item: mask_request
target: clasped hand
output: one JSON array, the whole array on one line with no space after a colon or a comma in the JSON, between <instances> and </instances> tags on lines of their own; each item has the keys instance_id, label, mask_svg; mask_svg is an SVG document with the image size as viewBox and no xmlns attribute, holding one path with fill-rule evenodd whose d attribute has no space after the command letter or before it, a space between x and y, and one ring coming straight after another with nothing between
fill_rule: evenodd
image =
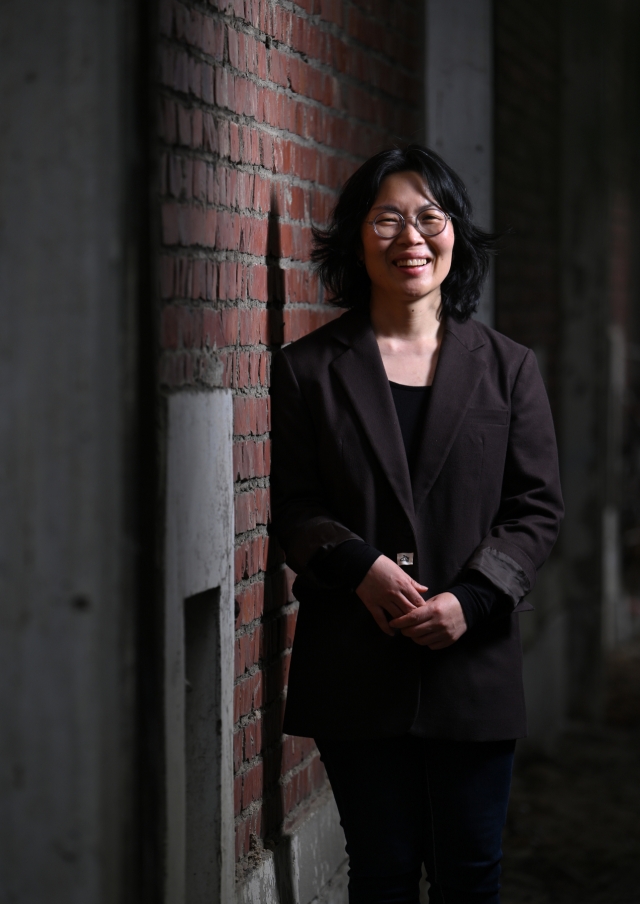
<instances>
[{"instance_id":1,"label":"clasped hand","mask_svg":"<svg viewBox=\"0 0 640 904\"><path fill-rule=\"evenodd\" d=\"M455 595L445 592L426 600L420 595L429 589L420 584L403 571L401 567L385 556L379 556L355 591L383 632L391 636L398 630L418 644L437 650L450 646L466 632L467 626L461 606ZM385 612L392 616L389 621Z\"/></svg>"}]
</instances>

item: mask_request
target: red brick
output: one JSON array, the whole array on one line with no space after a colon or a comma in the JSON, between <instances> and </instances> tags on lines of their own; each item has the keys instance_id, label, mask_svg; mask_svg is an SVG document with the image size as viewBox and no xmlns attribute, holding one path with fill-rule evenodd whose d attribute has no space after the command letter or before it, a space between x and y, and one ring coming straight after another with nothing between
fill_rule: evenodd
<instances>
[{"instance_id":1,"label":"red brick","mask_svg":"<svg viewBox=\"0 0 640 904\"><path fill-rule=\"evenodd\" d=\"M236 601L239 607L240 613L236 621L238 627L248 624L261 617L264 607L264 583L261 581L256 581L236 594Z\"/></svg>"},{"instance_id":2,"label":"red brick","mask_svg":"<svg viewBox=\"0 0 640 904\"><path fill-rule=\"evenodd\" d=\"M240 680L234 689L234 721L237 722L242 716L246 715L262 706L262 674L259 670L254 675L248 676Z\"/></svg>"},{"instance_id":3,"label":"red brick","mask_svg":"<svg viewBox=\"0 0 640 904\"><path fill-rule=\"evenodd\" d=\"M224 50L224 27L222 23L204 15L203 19L199 45L204 52L212 57L217 61L222 61Z\"/></svg>"},{"instance_id":4,"label":"red brick","mask_svg":"<svg viewBox=\"0 0 640 904\"><path fill-rule=\"evenodd\" d=\"M266 570L269 545L269 538L266 536L258 536L245 541L236 548L235 553L235 580L239 581L243 579L251 577L261 571Z\"/></svg>"},{"instance_id":5,"label":"red brick","mask_svg":"<svg viewBox=\"0 0 640 904\"><path fill-rule=\"evenodd\" d=\"M262 752L262 720L258 719L248 724L244 729L244 760L249 761Z\"/></svg>"},{"instance_id":6,"label":"red brick","mask_svg":"<svg viewBox=\"0 0 640 904\"><path fill-rule=\"evenodd\" d=\"M256 398L248 396L235 397L233 401L234 415L234 433L241 435L259 435L265 433L270 429L269 398Z\"/></svg>"},{"instance_id":7,"label":"red brick","mask_svg":"<svg viewBox=\"0 0 640 904\"><path fill-rule=\"evenodd\" d=\"M262 794L263 784L263 765L261 761L244 773L242 785L242 808L244 809L250 805L253 801L260 798Z\"/></svg>"},{"instance_id":8,"label":"red brick","mask_svg":"<svg viewBox=\"0 0 640 904\"><path fill-rule=\"evenodd\" d=\"M233 450L233 458L234 478L242 480L258 477L267 477L270 461L270 448L269 441L260 441L250 440L236 443Z\"/></svg>"},{"instance_id":9,"label":"red brick","mask_svg":"<svg viewBox=\"0 0 640 904\"><path fill-rule=\"evenodd\" d=\"M244 734L242 730L236 730L233 735L233 749L234 771L238 770L242 764L243 758L243 740Z\"/></svg>"},{"instance_id":10,"label":"red brick","mask_svg":"<svg viewBox=\"0 0 640 904\"><path fill-rule=\"evenodd\" d=\"M237 376L234 388L241 389L245 389L258 386L267 386L269 379L269 354L264 352L250 351L242 351L237 353L237 365L238 369Z\"/></svg>"},{"instance_id":11,"label":"red brick","mask_svg":"<svg viewBox=\"0 0 640 904\"><path fill-rule=\"evenodd\" d=\"M259 487L239 494L235 498L235 526L236 534L240 534L253 529L258 525L267 523L269 515L269 489Z\"/></svg>"},{"instance_id":12,"label":"red brick","mask_svg":"<svg viewBox=\"0 0 640 904\"><path fill-rule=\"evenodd\" d=\"M202 337L203 344L209 347L218 348L233 345L237 342L238 328L238 311L234 308L225 309L217 311L207 307L203 312Z\"/></svg>"},{"instance_id":13,"label":"red brick","mask_svg":"<svg viewBox=\"0 0 640 904\"><path fill-rule=\"evenodd\" d=\"M263 641L263 627L259 625L248 633L242 634L236 639L235 652L235 677L238 678L259 662L262 657Z\"/></svg>"},{"instance_id":14,"label":"red brick","mask_svg":"<svg viewBox=\"0 0 640 904\"><path fill-rule=\"evenodd\" d=\"M268 300L267 291L267 266L257 265L250 268L248 283L248 297L254 300L266 302Z\"/></svg>"},{"instance_id":15,"label":"red brick","mask_svg":"<svg viewBox=\"0 0 640 904\"><path fill-rule=\"evenodd\" d=\"M240 311L240 345L256 345L260 343L266 343L268 334L268 314L265 308L261 307Z\"/></svg>"}]
</instances>

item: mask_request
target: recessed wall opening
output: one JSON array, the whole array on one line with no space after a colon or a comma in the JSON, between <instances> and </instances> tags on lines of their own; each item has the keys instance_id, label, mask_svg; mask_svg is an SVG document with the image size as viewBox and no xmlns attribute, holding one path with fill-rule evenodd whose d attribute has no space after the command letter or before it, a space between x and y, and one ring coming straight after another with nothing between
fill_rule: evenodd
<instances>
[{"instance_id":1,"label":"recessed wall opening","mask_svg":"<svg viewBox=\"0 0 640 904\"><path fill-rule=\"evenodd\" d=\"M184 606L185 672L185 746L186 794L186 904L212 904L212 890L219 887L220 865L220 792L221 768L220 650L219 614L220 588L216 587L186 598Z\"/></svg>"}]
</instances>

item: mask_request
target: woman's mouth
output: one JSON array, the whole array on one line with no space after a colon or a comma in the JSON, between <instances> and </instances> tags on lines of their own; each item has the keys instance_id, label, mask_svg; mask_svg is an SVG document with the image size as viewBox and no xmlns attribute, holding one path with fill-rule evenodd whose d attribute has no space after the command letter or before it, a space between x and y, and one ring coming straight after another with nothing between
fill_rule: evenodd
<instances>
[{"instance_id":1,"label":"woman's mouth","mask_svg":"<svg viewBox=\"0 0 640 904\"><path fill-rule=\"evenodd\" d=\"M411 259L401 259L394 262L397 267L409 268L410 267L419 267L424 266L428 263L430 259L422 258L413 258Z\"/></svg>"}]
</instances>

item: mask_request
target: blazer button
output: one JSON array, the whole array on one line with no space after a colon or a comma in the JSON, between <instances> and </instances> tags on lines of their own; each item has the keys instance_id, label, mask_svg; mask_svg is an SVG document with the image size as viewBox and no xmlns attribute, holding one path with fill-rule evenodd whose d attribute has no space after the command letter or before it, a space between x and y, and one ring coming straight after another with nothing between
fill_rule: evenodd
<instances>
[{"instance_id":1,"label":"blazer button","mask_svg":"<svg viewBox=\"0 0 640 904\"><path fill-rule=\"evenodd\" d=\"M397 564L402 567L412 566L414 561L414 552L403 552L397 554Z\"/></svg>"}]
</instances>

